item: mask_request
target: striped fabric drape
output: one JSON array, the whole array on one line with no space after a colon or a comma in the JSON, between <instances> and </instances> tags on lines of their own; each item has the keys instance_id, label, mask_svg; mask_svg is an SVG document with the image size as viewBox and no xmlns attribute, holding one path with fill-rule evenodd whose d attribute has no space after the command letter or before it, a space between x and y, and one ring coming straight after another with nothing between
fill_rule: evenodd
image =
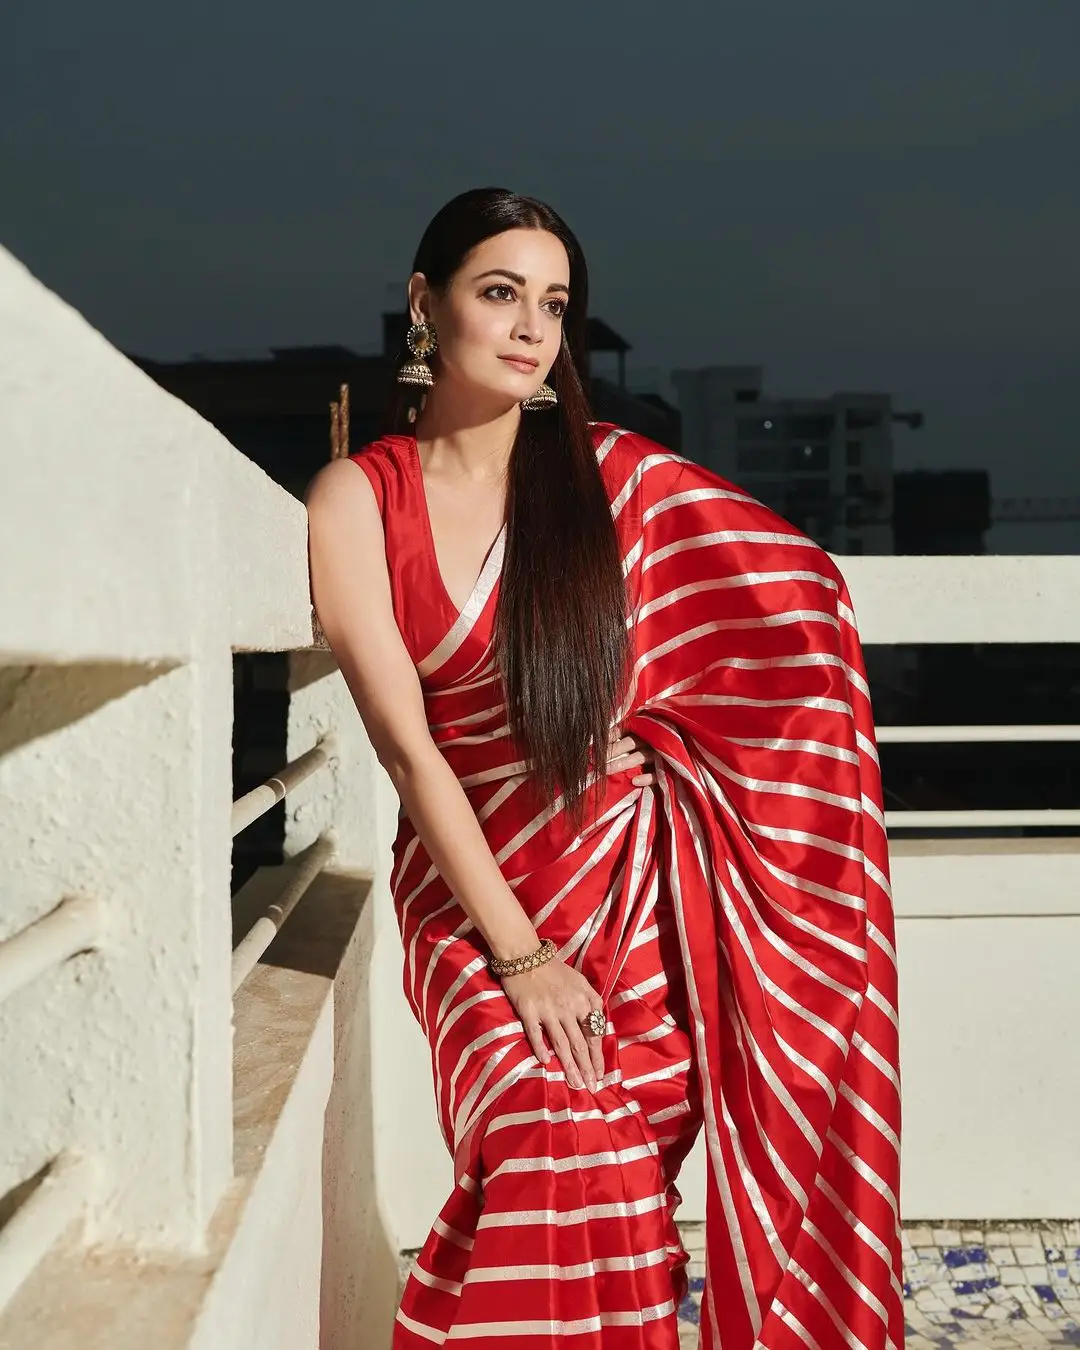
<instances>
[{"instance_id":1,"label":"striped fabric drape","mask_svg":"<svg viewBox=\"0 0 1080 1350\"><path fill-rule=\"evenodd\" d=\"M594 437L624 556L636 665L619 725L656 749L657 785L633 787L633 771L609 776L602 808L580 833L571 832L559 802L539 801L509 734L490 642L504 538L499 536L466 607L429 635L418 661L432 733L469 795L500 867L538 927L606 998L605 1079L595 1097L538 1064L465 916L405 819L395 847L393 888L405 949L405 993L430 1042L439 1115L458 1178L409 1279L395 1332L396 1348L451 1343L675 1350L685 1262L674 1221L677 1171L699 1128L708 1143L707 1282L702 1308L702 1345L730 1350L876 1350L903 1345L898 1224L899 1101L895 962L882 803L869 697L852 611L842 578L826 553L733 485L634 434L600 424ZM389 493L417 493L430 541L414 441L390 437L354 457L378 484L386 520L395 507Z\"/></svg>"}]
</instances>

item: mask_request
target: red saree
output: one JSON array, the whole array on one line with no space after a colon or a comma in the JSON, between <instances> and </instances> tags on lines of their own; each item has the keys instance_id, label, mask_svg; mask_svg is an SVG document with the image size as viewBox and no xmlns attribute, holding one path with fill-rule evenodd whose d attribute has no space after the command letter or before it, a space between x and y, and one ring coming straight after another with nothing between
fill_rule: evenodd
<instances>
[{"instance_id":1,"label":"red saree","mask_svg":"<svg viewBox=\"0 0 1080 1350\"><path fill-rule=\"evenodd\" d=\"M881 793L868 691L846 586L826 553L733 485L637 435L599 424L593 434L624 556L636 666L620 725L655 748L657 784L633 787L633 770L608 776L603 806L576 836L559 804L539 800L508 730L490 643L504 540L499 536L460 615L439 578L414 439L390 436L352 457L371 478L382 508L395 611L422 680L431 732L467 792L502 871L538 927L605 997L605 1076L596 1096L569 1087L559 1066L540 1067L464 913L439 876L406 818L394 847L393 891L405 950L405 993L430 1043L440 1119L457 1180L409 1279L395 1329L394 1350L453 1342L488 1347L576 1345L585 1350L677 1350L676 1308L686 1288L685 1258L674 1222L676 1173L700 1126L708 1141L707 1279L702 1308L702 1346L736 1350L899 1350L903 1343L898 1216L899 1095L894 945Z\"/></svg>"}]
</instances>

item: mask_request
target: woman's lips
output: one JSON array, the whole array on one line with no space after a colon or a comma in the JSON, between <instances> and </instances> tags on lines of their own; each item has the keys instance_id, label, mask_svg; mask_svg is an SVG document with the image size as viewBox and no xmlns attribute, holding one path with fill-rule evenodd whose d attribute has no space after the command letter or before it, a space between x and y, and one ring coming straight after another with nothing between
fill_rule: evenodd
<instances>
[{"instance_id":1,"label":"woman's lips","mask_svg":"<svg viewBox=\"0 0 1080 1350\"><path fill-rule=\"evenodd\" d=\"M537 369L539 362L526 359L526 358L500 357L501 360L517 369L523 373L531 374Z\"/></svg>"}]
</instances>

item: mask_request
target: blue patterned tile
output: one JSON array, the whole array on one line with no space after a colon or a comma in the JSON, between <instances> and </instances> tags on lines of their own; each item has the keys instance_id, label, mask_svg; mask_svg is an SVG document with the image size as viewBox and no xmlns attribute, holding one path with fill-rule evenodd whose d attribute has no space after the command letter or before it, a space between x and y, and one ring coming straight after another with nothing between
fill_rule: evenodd
<instances>
[{"instance_id":1,"label":"blue patterned tile","mask_svg":"<svg viewBox=\"0 0 1080 1350\"><path fill-rule=\"evenodd\" d=\"M688 1294L679 1307L678 1316L680 1323L695 1327L699 1325L700 1319L700 1304Z\"/></svg>"},{"instance_id":2,"label":"blue patterned tile","mask_svg":"<svg viewBox=\"0 0 1080 1350\"><path fill-rule=\"evenodd\" d=\"M954 1292L961 1294L969 1294L980 1293L1000 1286L1000 1280L996 1277L987 1276L982 1278L958 1281L953 1286Z\"/></svg>"},{"instance_id":3,"label":"blue patterned tile","mask_svg":"<svg viewBox=\"0 0 1080 1350\"><path fill-rule=\"evenodd\" d=\"M987 1250L982 1247L961 1248L945 1249L942 1254L945 1264L950 1268L954 1269L968 1265L986 1263L988 1259Z\"/></svg>"}]
</instances>

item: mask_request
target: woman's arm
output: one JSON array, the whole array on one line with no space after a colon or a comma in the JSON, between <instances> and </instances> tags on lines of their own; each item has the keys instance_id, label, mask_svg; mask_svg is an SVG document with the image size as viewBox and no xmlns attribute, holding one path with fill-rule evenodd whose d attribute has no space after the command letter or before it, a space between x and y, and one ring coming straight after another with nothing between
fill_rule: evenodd
<instances>
[{"instance_id":1,"label":"woman's arm","mask_svg":"<svg viewBox=\"0 0 1080 1350\"><path fill-rule=\"evenodd\" d=\"M318 617L362 718L380 763L386 770L433 862L495 956L523 955L538 945L535 929L498 869L467 796L429 733L419 678L400 634L393 612L382 524L375 495L365 473L345 460L335 460L319 472L307 491L312 594Z\"/></svg>"},{"instance_id":2,"label":"woman's arm","mask_svg":"<svg viewBox=\"0 0 1080 1350\"><path fill-rule=\"evenodd\" d=\"M496 958L529 954L540 942L531 921L502 875L465 792L429 733L419 676L402 640L393 611L382 523L375 495L365 473L347 460L333 460L314 477L307 493L312 594L318 619L345 678L379 760L388 773L420 839L444 880ZM604 1065L598 1042L585 1042L579 1023L600 1001L581 974L558 960L507 980L505 988L542 1063L548 1061L545 1033L573 1082L575 1060L590 1088Z\"/></svg>"}]
</instances>

